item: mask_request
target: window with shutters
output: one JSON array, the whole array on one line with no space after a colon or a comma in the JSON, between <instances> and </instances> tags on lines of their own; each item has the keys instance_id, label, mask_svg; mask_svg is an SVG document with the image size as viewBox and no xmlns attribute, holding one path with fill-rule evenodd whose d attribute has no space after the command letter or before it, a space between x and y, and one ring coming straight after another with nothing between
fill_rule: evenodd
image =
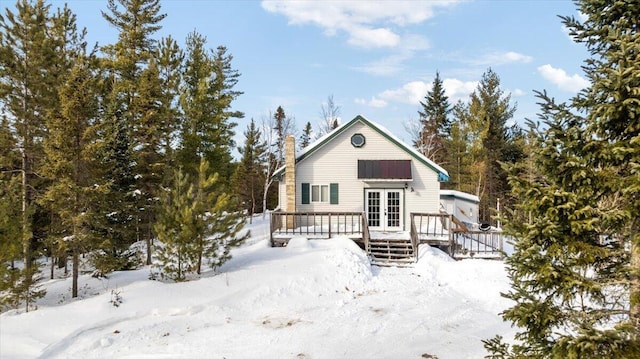
<instances>
[{"instance_id":1,"label":"window with shutters","mask_svg":"<svg viewBox=\"0 0 640 359\"><path fill-rule=\"evenodd\" d=\"M329 185L312 185L311 188L311 201L312 203L317 202L329 202Z\"/></svg>"},{"instance_id":2,"label":"window with shutters","mask_svg":"<svg viewBox=\"0 0 640 359\"><path fill-rule=\"evenodd\" d=\"M339 204L339 187L337 183L325 184L316 184L302 183L302 204L318 203L322 203Z\"/></svg>"}]
</instances>

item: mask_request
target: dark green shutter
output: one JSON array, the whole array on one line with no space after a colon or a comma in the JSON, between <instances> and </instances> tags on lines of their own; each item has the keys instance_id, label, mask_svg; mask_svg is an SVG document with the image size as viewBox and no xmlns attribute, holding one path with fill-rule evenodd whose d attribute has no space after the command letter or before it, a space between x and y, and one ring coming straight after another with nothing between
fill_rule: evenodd
<instances>
[{"instance_id":1,"label":"dark green shutter","mask_svg":"<svg viewBox=\"0 0 640 359\"><path fill-rule=\"evenodd\" d=\"M302 183L302 189L301 187L302 193L302 204L309 204L310 202L310 184L308 183Z\"/></svg>"},{"instance_id":2,"label":"dark green shutter","mask_svg":"<svg viewBox=\"0 0 640 359\"><path fill-rule=\"evenodd\" d=\"M330 204L339 204L339 187L338 183L331 183L330 186Z\"/></svg>"}]
</instances>

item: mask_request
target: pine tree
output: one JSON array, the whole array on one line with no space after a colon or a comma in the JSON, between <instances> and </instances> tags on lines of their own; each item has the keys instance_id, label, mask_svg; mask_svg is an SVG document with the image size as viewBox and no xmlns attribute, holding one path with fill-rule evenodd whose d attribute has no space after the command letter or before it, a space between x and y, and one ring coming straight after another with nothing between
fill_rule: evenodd
<instances>
[{"instance_id":1,"label":"pine tree","mask_svg":"<svg viewBox=\"0 0 640 359\"><path fill-rule=\"evenodd\" d=\"M448 117L451 110L450 105L444 91L443 83L437 71L432 85L432 89L425 95L424 101L420 101L421 109L418 111L420 127L417 138L414 141L414 146L423 154L440 165L447 165L446 141L448 141L451 133L451 122Z\"/></svg>"},{"instance_id":2,"label":"pine tree","mask_svg":"<svg viewBox=\"0 0 640 359\"><path fill-rule=\"evenodd\" d=\"M260 132L256 126L255 121L252 119L245 132L245 142L243 148L237 148L242 157L234 173L232 182L233 182L236 196L239 200L243 210L247 212L251 221L254 213L258 210L263 191L262 187L264 183L264 166L266 159L266 144L262 141Z\"/></svg>"},{"instance_id":3,"label":"pine tree","mask_svg":"<svg viewBox=\"0 0 640 359\"><path fill-rule=\"evenodd\" d=\"M512 117L517 107L511 105L510 95L505 96L500 87L500 80L496 73L489 69L484 73L476 90L471 94L469 104L458 105L454 112L466 130L470 144L468 152L471 159L470 171L471 175L467 184L461 187L473 188L472 192L480 198L479 219L484 222L494 223L495 210L498 199L504 204L508 187L506 175L499 162L510 162L516 154L507 150L514 150L518 147L510 147L510 140L506 123Z\"/></svg>"},{"instance_id":4,"label":"pine tree","mask_svg":"<svg viewBox=\"0 0 640 359\"><path fill-rule=\"evenodd\" d=\"M218 183L219 177L218 172L212 175L208 162L203 159L200 164L198 175L196 198L194 202L194 207L196 212L198 229L196 237L198 241L198 259L197 274L201 274L202 258L206 260L211 268L215 270L231 258L230 249L239 245L251 234L247 230L244 235L239 235L244 226L244 218L231 194L225 191L223 186Z\"/></svg>"},{"instance_id":5,"label":"pine tree","mask_svg":"<svg viewBox=\"0 0 640 359\"><path fill-rule=\"evenodd\" d=\"M248 237L249 233L239 235L244 225L242 214L238 212L230 194L221 192L218 183L218 173L211 174L208 163L202 158L198 171L198 177L195 182L180 170L176 170L174 184L169 194L165 197L155 229L159 239L164 245L157 250L160 263L160 269L166 278L176 281L188 280L188 274L200 274L203 260L207 261L211 268L215 269L231 258L229 249L240 244Z\"/></svg>"},{"instance_id":6,"label":"pine tree","mask_svg":"<svg viewBox=\"0 0 640 359\"><path fill-rule=\"evenodd\" d=\"M452 189L469 193L475 193L475 187L470 173L471 163L472 159L470 155L469 137L466 126L461 119L465 110L463 104L459 102L453 109L455 120L452 122L450 130L450 138L446 145L447 146L448 164L446 168L449 173L450 177L449 181L441 184L444 189Z\"/></svg>"},{"instance_id":7,"label":"pine tree","mask_svg":"<svg viewBox=\"0 0 640 359\"><path fill-rule=\"evenodd\" d=\"M22 298L26 303L27 311L35 299L31 296L33 279L37 274L37 269L33 260L35 240L33 232L39 230L37 218L33 215L36 211L36 196L43 183L37 175L42 157L42 140L46 134L44 120L47 113L57 106L56 85L56 66L60 65L56 47L60 42L55 38L56 30L50 10L50 6L40 0L34 2L24 0L16 2L15 13L7 8L4 16L0 16L0 102L2 102L11 126L15 131L21 163L18 169L21 176L21 212L19 218L21 229L22 258L25 266L19 282L23 292ZM43 294L37 290L32 293L38 295Z\"/></svg>"},{"instance_id":8,"label":"pine tree","mask_svg":"<svg viewBox=\"0 0 640 359\"><path fill-rule=\"evenodd\" d=\"M302 135L300 136L300 140L299 145L300 149L304 149L305 148L310 144L312 136L312 127L310 122L306 122L305 126L303 129Z\"/></svg>"},{"instance_id":9,"label":"pine tree","mask_svg":"<svg viewBox=\"0 0 640 359\"><path fill-rule=\"evenodd\" d=\"M167 15L161 13L160 0L117 0L108 0L108 12L102 12L103 18L118 30L118 41L114 44L106 46L101 49L109 56L105 62L110 72L111 94L108 99L111 103L106 106L110 109L106 113L109 117L106 121L117 127L109 130L120 137L121 144L127 142L131 149L120 148L120 157L127 155L132 157L126 162L133 165L133 189L125 187L130 185L129 178L123 181L112 177L106 179L112 190L116 192L123 209L133 210L129 219L135 221L134 232L135 237L126 238L130 242L145 239L147 246L147 264L151 263L151 223L153 219L153 199L158 197L160 179L164 173L159 174L157 163L159 157L160 121L157 109L161 94L159 75L157 64L150 63L157 48L157 41L151 36L161 28L159 24ZM129 237L129 232L122 227L121 234ZM122 188L113 187L119 182L126 186ZM117 119L123 123L114 124L112 119ZM124 215L117 223L130 216Z\"/></svg>"},{"instance_id":10,"label":"pine tree","mask_svg":"<svg viewBox=\"0 0 640 359\"><path fill-rule=\"evenodd\" d=\"M179 98L179 91L184 54L174 39L170 37L161 39L155 55L155 60L157 64L161 83L162 92L159 102L158 115L160 119L161 151L163 158L164 167L163 172L163 185L168 186L171 178L176 160L175 159L174 148L178 138L179 127L182 117L177 105Z\"/></svg>"},{"instance_id":11,"label":"pine tree","mask_svg":"<svg viewBox=\"0 0 640 359\"><path fill-rule=\"evenodd\" d=\"M22 248L20 239L21 235L21 227L19 222L14 219L20 218L20 176L13 175L13 176L1 174L0 177L0 211L3 215L0 218L0 312L5 306L16 307L20 304L16 299L16 285L19 280L20 272L15 266L15 262L21 258L22 252Z\"/></svg>"},{"instance_id":12,"label":"pine tree","mask_svg":"<svg viewBox=\"0 0 640 359\"><path fill-rule=\"evenodd\" d=\"M103 48L113 62L111 64L119 75L120 88L130 100L135 94L136 80L155 50L156 42L151 36L161 28L160 23L167 15L161 14L160 0L116 0L108 0L108 12L102 12L103 18L119 32L117 44L107 46ZM128 115L133 118L134 113Z\"/></svg>"},{"instance_id":13,"label":"pine tree","mask_svg":"<svg viewBox=\"0 0 640 359\"><path fill-rule=\"evenodd\" d=\"M158 266L163 277L177 282L187 280L187 275L195 270L197 259L194 254L196 245L194 239L196 235L196 215L193 208L194 189L191 179L179 168L174 174L173 185L161 201L161 205L158 215L158 220L154 225L154 229L161 244L156 251Z\"/></svg>"},{"instance_id":14,"label":"pine tree","mask_svg":"<svg viewBox=\"0 0 640 359\"><path fill-rule=\"evenodd\" d=\"M218 47L215 52L209 53L205 48L207 39L194 31L187 37L187 53L184 68L183 82L181 90L180 103L184 115L184 119L180 133L180 146L178 150L178 160L180 164L191 178L196 178L200 159L205 158L223 179L221 185L227 186L233 170L231 164L232 160L231 151L234 145L233 137L236 124L232 119L244 117L241 112L231 110L232 102L242 93L232 89L238 82L239 73L231 68L232 55L227 54L226 47Z\"/></svg>"},{"instance_id":15,"label":"pine tree","mask_svg":"<svg viewBox=\"0 0 640 359\"><path fill-rule=\"evenodd\" d=\"M73 265L72 280L72 297L78 297L79 256L90 248L91 208L91 193L95 180L91 175L96 173L92 168L92 160L87 154L87 144L93 141L90 136L91 124L95 122L98 108L96 92L96 80L92 71L89 59L83 54L77 58L65 84L60 90L60 113L47 118L47 126L50 130L44 144L46 162L41 173L55 180L47 189L41 200L43 204L59 217L62 228L60 232L64 235L65 248L71 252Z\"/></svg>"}]
</instances>

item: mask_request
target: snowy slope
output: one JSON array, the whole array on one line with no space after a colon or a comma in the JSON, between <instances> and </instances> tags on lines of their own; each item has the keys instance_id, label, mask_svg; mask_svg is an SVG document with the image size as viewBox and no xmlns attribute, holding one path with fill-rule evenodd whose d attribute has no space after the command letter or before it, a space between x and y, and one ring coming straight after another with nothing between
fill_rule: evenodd
<instances>
[{"instance_id":1,"label":"snowy slope","mask_svg":"<svg viewBox=\"0 0 640 359\"><path fill-rule=\"evenodd\" d=\"M83 275L80 284L86 299L71 301L66 299L71 279L52 281L46 285L48 292L37 311L26 313L8 312L0 315L0 358L418 358L427 353L441 358L481 358L485 354L480 340L500 334L510 338L514 331L496 315L510 304L498 294L509 289L503 262L478 260L453 261L441 252L427 247L422 248L420 261L412 268L371 268L365 254L351 241L343 237L318 242L296 237L287 248L269 248L265 236L268 226L259 218L251 227L253 235L247 246L234 250L234 258L215 275L210 272L197 281L176 284L148 280L150 269L113 273L107 282ZM111 290L117 287L123 302L119 307L113 307Z\"/></svg>"}]
</instances>

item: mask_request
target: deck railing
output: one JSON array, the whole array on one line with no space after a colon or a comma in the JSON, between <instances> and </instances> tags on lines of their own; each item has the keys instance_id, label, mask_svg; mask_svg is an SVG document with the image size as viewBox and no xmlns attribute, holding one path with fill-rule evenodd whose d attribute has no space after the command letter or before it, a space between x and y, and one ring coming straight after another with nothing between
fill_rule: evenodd
<instances>
[{"instance_id":1,"label":"deck railing","mask_svg":"<svg viewBox=\"0 0 640 359\"><path fill-rule=\"evenodd\" d=\"M410 231L411 246L412 246L414 257L414 261L417 262L418 260L418 251L419 245L418 234L416 228L416 226L412 218L410 226L411 226Z\"/></svg>"},{"instance_id":2,"label":"deck railing","mask_svg":"<svg viewBox=\"0 0 640 359\"><path fill-rule=\"evenodd\" d=\"M436 245L442 247L447 247L449 253L451 253L451 249L453 245L453 239L452 232L456 230L460 230L454 221L452 215L444 213L410 213L411 227L410 234L416 260L419 258L418 248L421 243L427 243L431 245Z\"/></svg>"},{"instance_id":3,"label":"deck railing","mask_svg":"<svg viewBox=\"0 0 640 359\"><path fill-rule=\"evenodd\" d=\"M425 243L443 248L444 247L451 256L455 258L475 257L492 258L501 258L503 254L503 239L502 232L498 231L490 231L470 230L452 215L443 213L411 213L411 233L412 243ZM417 245L415 246L416 261L418 257Z\"/></svg>"},{"instance_id":4,"label":"deck railing","mask_svg":"<svg viewBox=\"0 0 640 359\"><path fill-rule=\"evenodd\" d=\"M361 238L368 244L369 237L368 228L365 215L361 212L286 212L276 211L271 213L271 241L272 245L280 238L284 238L288 239L296 235L302 235L312 238L330 238L337 235L343 235Z\"/></svg>"},{"instance_id":5,"label":"deck railing","mask_svg":"<svg viewBox=\"0 0 640 359\"><path fill-rule=\"evenodd\" d=\"M451 255L457 258L474 257L474 256L483 257L489 257L502 258L503 254L503 239L502 232L494 231L469 231L465 232L457 232L453 233L454 247L454 251Z\"/></svg>"},{"instance_id":6,"label":"deck railing","mask_svg":"<svg viewBox=\"0 0 640 359\"><path fill-rule=\"evenodd\" d=\"M370 234L368 225L368 221L366 216L365 213L361 213L362 227L362 239L364 243L365 252L370 253L371 250L370 245Z\"/></svg>"}]
</instances>

